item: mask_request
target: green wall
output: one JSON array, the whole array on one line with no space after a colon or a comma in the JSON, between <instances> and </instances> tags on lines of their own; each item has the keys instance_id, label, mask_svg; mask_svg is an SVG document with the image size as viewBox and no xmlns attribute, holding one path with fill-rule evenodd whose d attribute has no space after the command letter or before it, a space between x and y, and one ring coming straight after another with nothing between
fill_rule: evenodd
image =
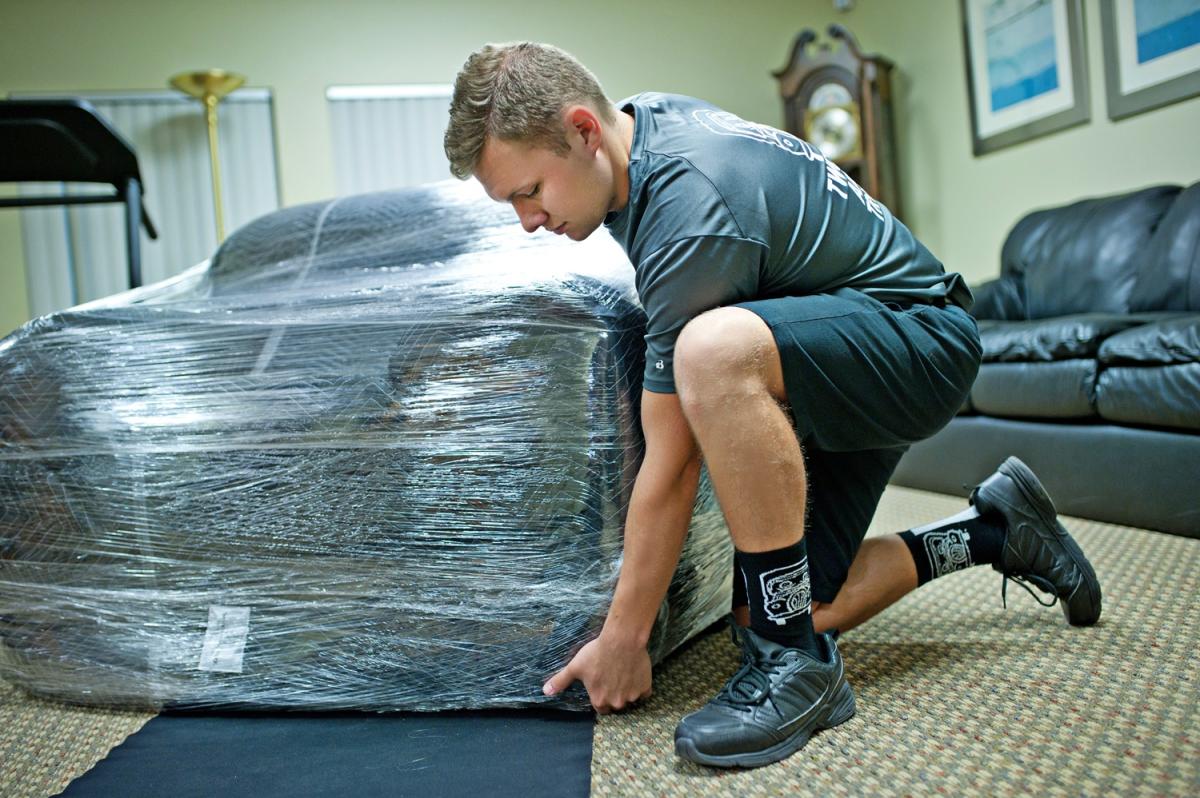
<instances>
[{"instance_id":1,"label":"green wall","mask_svg":"<svg viewBox=\"0 0 1200 798\"><path fill-rule=\"evenodd\" d=\"M560 44L592 67L613 97L648 89L694 94L754 120L780 125L781 111L770 71L782 67L795 34L804 27L823 29L834 20L850 27L866 50L882 53L897 63L898 130L906 217L916 232L949 266L976 282L997 272L998 248L1008 228L1025 210L1093 194L1121 191L1162 181L1187 182L1200 178L1200 148L1193 143L1200 116L1199 98L1113 124L1106 120L1097 0L1085 0L1093 114L1092 123L980 158L971 155L958 0L859 0L851 13L835 13L829 0L613 0L600 4L568 0L554 4L496 0L441 3L283 0L102 0L0 0L0 94L15 91L162 89L172 73L215 65L247 74L250 84L274 90L283 201L292 204L330 196L334 185L324 90L330 84L450 82L467 53L486 40L538 39ZM17 212L0 212L0 335L23 322L28 314Z\"/></svg>"},{"instance_id":2,"label":"green wall","mask_svg":"<svg viewBox=\"0 0 1200 798\"><path fill-rule=\"evenodd\" d=\"M854 31L865 50L883 53L898 65L898 132L906 220L949 269L963 272L972 284L999 274L999 249L1008 230L1027 210L1064 203L1081 197L1121 192L1163 182L1188 184L1200 180L1200 147L1196 143L1200 122L1200 96L1114 123L1107 116L1099 0L1083 1L1092 119L1089 123L979 157L972 155L959 0L858 0L855 10L843 15L823 8L812 20L814 28L837 20Z\"/></svg>"}]
</instances>

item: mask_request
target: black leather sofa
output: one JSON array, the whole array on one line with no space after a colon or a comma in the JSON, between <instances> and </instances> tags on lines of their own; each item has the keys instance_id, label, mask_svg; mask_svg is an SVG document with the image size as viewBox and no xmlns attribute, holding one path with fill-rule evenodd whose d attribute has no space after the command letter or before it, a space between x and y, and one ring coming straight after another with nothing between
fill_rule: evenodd
<instances>
[{"instance_id":1,"label":"black leather sofa","mask_svg":"<svg viewBox=\"0 0 1200 798\"><path fill-rule=\"evenodd\" d=\"M975 289L984 360L967 405L955 420L933 438L912 447L899 464L894 484L963 495L1010 453L1022 457L1040 476L1063 513L1200 538L1200 183L1188 186L1156 186L1118 196L1089 199L1027 214L1011 230L1001 251L1001 277Z\"/></svg>"}]
</instances>

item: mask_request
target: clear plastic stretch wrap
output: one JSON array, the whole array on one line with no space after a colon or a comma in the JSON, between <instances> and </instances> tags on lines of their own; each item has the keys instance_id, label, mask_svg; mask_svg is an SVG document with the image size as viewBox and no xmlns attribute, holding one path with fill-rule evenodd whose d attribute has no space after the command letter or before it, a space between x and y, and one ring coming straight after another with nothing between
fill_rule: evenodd
<instances>
[{"instance_id":1,"label":"clear plastic stretch wrap","mask_svg":"<svg viewBox=\"0 0 1200 798\"><path fill-rule=\"evenodd\" d=\"M621 561L623 521L643 447L638 421L645 318L633 289L629 261L602 229L581 245L521 231L509 209L489 201L475 184L448 183L295 207L267 215L231 236L212 259L173 280L37 319L0 342L0 674L37 693L79 702L139 706L402 710L549 704L581 709L588 703L580 685L553 700L540 687L602 624ZM656 662L728 610L732 556L724 524L707 479L703 477L689 538L649 646Z\"/></svg>"}]
</instances>

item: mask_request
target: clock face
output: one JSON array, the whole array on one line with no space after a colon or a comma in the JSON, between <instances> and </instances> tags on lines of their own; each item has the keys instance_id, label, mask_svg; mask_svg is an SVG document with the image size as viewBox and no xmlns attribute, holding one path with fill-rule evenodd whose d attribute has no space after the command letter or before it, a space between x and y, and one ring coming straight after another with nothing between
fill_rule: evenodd
<instances>
[{"instance_id":1,"label":"clock face","mask_svg":"<svg viewBox=\"0 0 1200 798\"><path fill-rule=\"evenodd\" d=\"M849 105L853 100L851 93L846 87L839 83L829 82L818 86L809 98L808 109L813 111L832 106Z\"/></svg>"},{"instance_id":2,"label":"clock face","mask_svg":"<svg viewBox=\"0 0 1200 798\"><path fill-rule=\"evenodd\" d=\"M857 149L860 131L857 120L847 107L833 106L813 112L808 134L809 141L820 149L825 158L835 161L849 154Z\"/></svg>"}]
</instances>

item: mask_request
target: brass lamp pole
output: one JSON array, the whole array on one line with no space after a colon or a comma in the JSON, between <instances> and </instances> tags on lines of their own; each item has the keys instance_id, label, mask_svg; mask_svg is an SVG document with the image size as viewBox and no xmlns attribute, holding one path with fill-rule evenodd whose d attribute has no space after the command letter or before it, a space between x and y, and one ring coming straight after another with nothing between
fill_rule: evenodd
<instances>
[{"instance_id":1,"label":"brass lamp pole","mask_svg":"<svg viewBox=\"0 0 1200 798\"><path fill-rule=\"evenodd\" d=\"M217 69L178 74L170 79L171 86L204 103L208 134L217 238L218 244L224 240L223 209L218 150L217 105L227 95L245 83L245 77L237 74Z\"/></svg>"}]
</instances>

